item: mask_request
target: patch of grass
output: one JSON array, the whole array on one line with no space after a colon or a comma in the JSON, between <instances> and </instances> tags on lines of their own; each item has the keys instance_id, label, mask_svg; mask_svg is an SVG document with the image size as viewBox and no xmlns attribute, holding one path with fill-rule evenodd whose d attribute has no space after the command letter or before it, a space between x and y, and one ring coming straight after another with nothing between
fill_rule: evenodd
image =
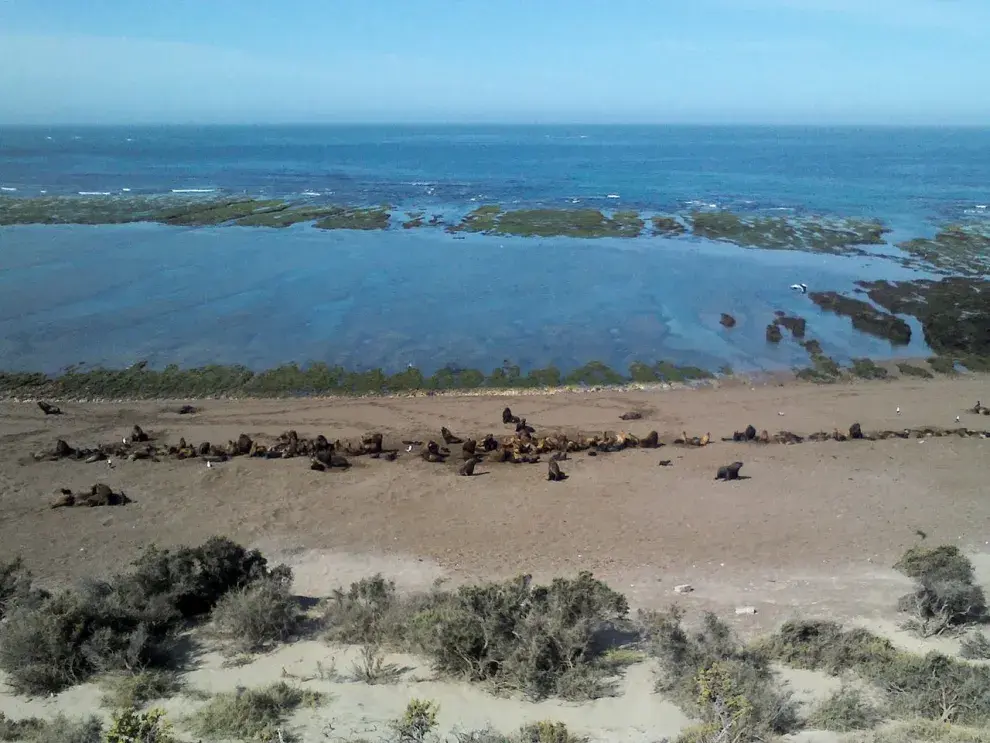
<instances>
[{"instance_id":1,"label":"patch of grass","mask_svg":"<svg viewBox=\"0 0 990 743\"><path fill-rule=\"evenodd\" d=\"M700 629L692 634L682 626L682 610L672 607L668 612L644 612L640 618L647 630L650 651L658 661L657 689L702 721L701 725L685 733L693 740L713 740L724 735L727 740L760 740L794 731L799 727L796 702L778 684L766 656L742 645L727 626L713 614L706 612Z\"/></svg>"},{"instance_id":2,"label":"patch of grass","mask_svg":"<svg viewBox=\"0 0 990 743\"><path fill-rule=\"evenodd\" d=\"M884 368L879 366L874 362L867 358L853 358L850 370L853 375L863 379L880 380L889 378L889 372Z\"/></svg>"},{"instance_id":3,"label":"patch of grass","mask_svg":"<svg viewBox=\"0 0 990 743\"><path fill-rule=\"evenodd\" d=\"M416 611L399 598L393 581L388 581L380 573L351 584L346 592L339 589L325 602L323 619L327 629L327 640L348 644L380 645L404 648L406 643L406 626L410 613Z\"/></svg>"},{"instance_id":4,"label":"patch of grass","mask_svg":"<svg viewBox=\"0 0 990 743\"><path fill-rule=\"evenodd\" d=\"M934 375L926 369L906 362L901 362L897 364L900 375L926 379L933 379Z\"/></svg>"},{"instance_id":5,"label":"patch of grass","mask_svg":"<svg viewBox=\"0 0 990 743\"><path fill-rule=\"evenodd\" d=\"M332 206L326 208L326 215L315 222L314 226L319 229L328 230L342 229L359 230L383 230L388 227L390 219L390 211L386 206L374 207L350 207Z\"/></svg>"},{"instance_id":6,"label":"patch of grass","mask_svg":"<svg viewBox=\"0 0 990 743\"><path fill-rule=\"evenodd\" d=\"M932 548L914 547L908 550L893 567L917 582L914 592L901 598L899 605L900 610L911 614L910 626L924 637L938 635L948 631L957 631L974 623L987 621L987 607L984 592L976 583L972 564L955 545L945 545Z\"/></svg>"},{"instance_id":7,"label":"patch of grass","mask_svg":"<svg viewBox=\"0 0 990 743\"><path fill-rule=\"evenodd\" d=\"M883 719L883 713L868 700L862 691L850 685L844 685L814 706L808 718L808 724L815 729L844 733L875 728Z\"/></svg>"},{"instance_id":8,"label":"patch of grass","mask_svg":"<svg viewBox=\"0 0 990 743\"><path fill-rule=\"evenodd\" d=\"M983 632L975 632L963 638L960 647L960 656L969 660L990 660L990 641Z\"/></svg>"},{"instance_id":9,"label":"patch of grass","mask_svg":"<svg viewBox=\"0 0 990 743\"><path fill-rule=\"evenodd\" d=\"M289 639L298 625L299 613L297 604L290 592L286 581L279 578L266 578L232 590L225 594L218 602L212 613L213 624L219 636L236 652L256 652Z\"/></svg>"},{"instance_id":10,"label":"patch of grass","mask_svg":"<svg viewBox=\"0 0 990 743\"><path fill-rule=\"evenodd\" d=\"M133 673L111 674L103 679L101 685L105 691L101 701L104 706L116 709L139 709L151 701L170 698L182 692L184 684L175 672L158 669L148 669Z\"/></svg>"},{"instance_id":11,"label":"patch of grass","mask_svg":"<svg viewBox=\"0 0 990 743\"><path fill-rule=\"evenodd\" d=\"M475 209L464 217L460 223L447 228L448 232L489 233L494 231L497 225L498 217L503 211L499 205L483 205Z\"/></svg>"},{"instance_id":12,"label":"patch of grass","mask_svg":"<svg viewBox=\"0 0 990 743\"><path fill-rule=\"evenodd\" d=\"M24 566L23 561L19 556L12 560L0 564L0 621L4 618L10 609L28 602L36 602L44 599L44 594L34 587L32 574Z\"/></svg>"},{"instance_id":13,"label":"patch of grass","mask_svg":"<svg viewBox=\"0 0 990 743\"><path fill-rule=\"evenodd\" d=\"M260 212L266 214L286 209L287 205L279 200L232 199L198 204L186 204L154 214L153 221L175 226L214 226L242 219Z\"/></svg>"},{"instance_id":14,"label":"patch of grass","mask_svg":"<svg viewBox=\"0 0 990 743\"><path fill-rule=\"evenodd\" d=\"M70 718L61 713L50 719L30 718L15 720L6 717L0 712L0 741L25 741L29 743L104 743L101 719L93 715L77 719Z\"/></svg>"},{"instance_id":15,"label":"patch of grass","mask_svg":"<svg viewBox=\"0 0 990 743\"><path fill-rule=\"evenodd\" d=\"M188 720L188 725L196 735L205 737L269 742L278 739L278 732L290 714L302 706L315 706L321 703L324 697L319 693L297 688L280 681L259 689L239 688L236 692L219 694L214 697Z\"/></svg>"},{"instance_id":16,"label":"patch of grass","mask_svg":"<svg viewBox=\"0 0 990 743\"><path fill-rule=\"evenodd\" d=\"M928 720L913 720L894 723L874 732L850 738L850 743L990 743L990 729L967 727Z\"/></svg>"},{"instance_id":17,"label":"patch of grass","mask_svg":"<svg viewBox=\"0 0 990 743\"><path fill-rule=\"evenodd\" d=\"M515 738L516 743L585 743L589 738L578 736L570 732L564 723L552 720L544 720L522 726Z\"/></svg>"},{"instance_id":18,"label":"patch of grass","mask_svg":"<svg viewBox=\"0 0 990 743\"><path fill-rule=\"evenodd\" d=\"M386 662L384 653L378 646L366 644L362 647L359 659L353 663L353 676L355 680L372 685L377 685L395 683L401 679L402 669L395 664Z\"/></svg>"},{"instance_id":19,"label":"patch of grass","mask_svg":"<svg viewBox=\"0 0 990 743\"><path fill-rule=\"evenodd\" d=\"M629 370L630 379L635 382L649 383L662 382L684 382L714 378L713 374L707 370L692 366L680 366L664 361L657 362L651 365L644 362L637 361L632 363Z\"/></svg>"}]
</instances>

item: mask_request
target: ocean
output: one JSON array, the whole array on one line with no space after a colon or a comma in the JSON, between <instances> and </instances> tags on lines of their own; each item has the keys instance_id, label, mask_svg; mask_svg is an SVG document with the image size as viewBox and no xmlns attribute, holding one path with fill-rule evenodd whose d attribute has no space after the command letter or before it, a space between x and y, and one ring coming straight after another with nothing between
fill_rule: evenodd
<instances>
[{"instance_id":1,"label":"ocean","mask_svg":"<svg viewBox=\"0 0 990 743\"><path fill-rule=\"evenodd\" d=\"M0 369L54 372L76 362L120 367L143 359L153 366L237 363L260 369L288 362L324 361L359 369L401 370L411 363L428 372L448 364L490 370L508 359L526 368L554 365L567 370L595 358L624 371L633 360L660 360L741 371L783 369L807 363L807 353L795 343L767 344L763 333L775 310L802 315L827 354L841 361L856 357L920 356L928 353L919 331L904 348L854 331L847 319L823 313L789 285L798 281L820 290L850 291L860 279L909 279L925 274L883 257L899 239L932 235L941 223L990 219L990 129L643 127L244 126L0 128L0 197L93 194L240 194L355 205L391 204L398 210L460 215L482 204L522 207L627 209L683 215L697 208L770 215L817 215L881 219L891 227L888 243L854 257L753 249L696 238L532 238L472 235L460 240L440 229L369 231L224 227L185 228L157 224L0 226ZM718 324L723 311L739 321L731 330Z\"/></svg>"}]
</instances>

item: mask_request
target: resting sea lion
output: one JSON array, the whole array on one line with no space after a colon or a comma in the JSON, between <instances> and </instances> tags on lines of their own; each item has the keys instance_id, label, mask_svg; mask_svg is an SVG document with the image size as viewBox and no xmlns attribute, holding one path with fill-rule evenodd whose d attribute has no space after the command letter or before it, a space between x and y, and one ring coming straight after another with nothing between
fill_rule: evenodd
<instances>
[{"instance_id":1,"label":"resting sea lion","mask_svg":"<svg viewBox=\"0 0 990 743\"><path fill-rule=\"evenodd\" d=\"M720 467L717 473L716 480L725 480L725 481L738 479L739 471L744 463L736 461L729 465Z\"/></svg>"},{"instance_id":2,"label":"resting sea lion","mask_svg":"<svg viewBox=\"0 0 990 743\"><path fill-rule=\"evenodd\" d=\"M463 443L463 440L452 434L452 432L447 427L441 427L441 434L446 444L454 444Z\"/></svg>"},{"instance_id":3,"label":"resting sea lion","mask_svg":"<svg viewBox=\"0 0 990 743\"><path fill-rule=\"evenodd\" d=\"M553 482L563 481L567 477L561 470L557 462L555 461L550 461L548 467L548 481L555 481Z\"/></svg>"}]
</instances>

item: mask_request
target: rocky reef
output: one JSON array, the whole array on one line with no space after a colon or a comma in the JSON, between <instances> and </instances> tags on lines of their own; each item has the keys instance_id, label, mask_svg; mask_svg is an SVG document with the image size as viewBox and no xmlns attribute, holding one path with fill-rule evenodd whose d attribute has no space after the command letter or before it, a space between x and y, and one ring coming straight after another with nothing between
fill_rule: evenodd
<instances>
[{"instance_id":1,"label":"rocky reef","mask_svg":"<svg viewBox=\"0 0 990 743\"><path fill-rule=\"evenodd\" d=\"M644 222L636 211L619 211L609 216L599 210L589 209L528 209L504 211L499 206L487 205L478 208L466 215L460 223L447 229L451 232L479 232L498 235L507 235L525 237L563 237L586 238L617 237L639 237L643 230Z\"/></svg>"},{"instance_id":2,"label":"rocky reef","mask_svg":"<svg viewBox=\"0 0 990 743\"><path fill-rule=\"evenodd\" d=\"M880 310L868 302L833 291L813 292L808 295L811 300L824 311L851 318L853 327L865 333L888 340L895 345L907 345L911 338L911 329L908 323L892 314Z\"/></svg>"},{"instance_id":3,"label":"rocky reef","mask_svg":"<svg viewBox=\"0 0 990 743\"><path fill-rule=\"evenodd\" d=\"M943 228L932 238L918 238L899 243L897 247L908 253L911 258L906 262L910 265L947 275L982 277L990 273L990 223L977 223L965 225L951 225Z\"/></svg>"},{"instance_id":4,"label":"rocky reef","mask_svg":"<svg viewBox=\"0 0 990 743\"><path fill-rule=\"evenodd\" d=\"M803 250L813 252L836 254L861 254L866 252L856 246L884 244L884 235L890 230L878 222L854 219L843 219L812 217L790 217L742 216L728 211L706 212L695 211L691 215L692 232L695 236L715 240L722 240L746 247L783 250Z\"/></svg>"}]
</instances>

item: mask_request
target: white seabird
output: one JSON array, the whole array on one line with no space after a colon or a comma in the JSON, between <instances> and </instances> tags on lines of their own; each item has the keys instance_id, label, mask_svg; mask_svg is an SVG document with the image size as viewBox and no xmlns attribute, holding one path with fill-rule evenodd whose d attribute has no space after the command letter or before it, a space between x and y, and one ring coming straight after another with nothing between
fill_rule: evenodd
<instances>
[{"instance_id":1,"label":"white seabird","mask_svg":"<svg viewBox=\"0 0 990 743\"><path fill-rule=\"evenodd\" d=\"M803 294L806 294L808 289L807 284L802 283L791 284L790 289L799 291Z\"/></svg>"}]
</instances>

